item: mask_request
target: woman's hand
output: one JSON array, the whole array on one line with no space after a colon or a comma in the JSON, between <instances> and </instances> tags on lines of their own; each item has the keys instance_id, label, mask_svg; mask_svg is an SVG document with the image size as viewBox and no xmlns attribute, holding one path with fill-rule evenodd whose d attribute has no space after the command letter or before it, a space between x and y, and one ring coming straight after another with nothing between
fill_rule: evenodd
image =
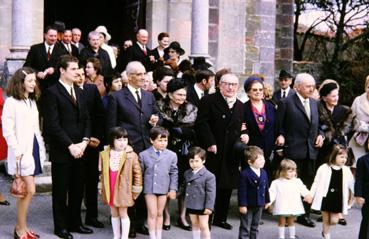
<instances>
[{"instance_id":1,"label":"woman's hand","mask_svg":"<svg viewBox=\"0 0 369 239\"><path fill-rule=\"evenodd\" d=\"M171 191L168 192L167 197L171 200L177 199L176 198L176 191L171 190Z\"/></svg>"}]
</instances>

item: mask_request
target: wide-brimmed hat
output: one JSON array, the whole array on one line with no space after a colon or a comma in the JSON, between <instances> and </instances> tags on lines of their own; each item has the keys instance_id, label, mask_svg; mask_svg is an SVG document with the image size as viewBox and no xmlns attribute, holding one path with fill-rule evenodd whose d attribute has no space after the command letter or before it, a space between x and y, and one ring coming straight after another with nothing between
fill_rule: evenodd
<instances>
[{"instance_id":1,"label":"wide-brimmed hat","mask_svg":"<svg viewBox=\"0 0 369 239\"><path fill-rule=\"evenodd\" d=\"M175 41L174 41L172 42L171 42L169 46L164 50L165 54L168 54L169 50L169 49L173 49L174 50L181 55L185 54L185 50L181 48L181 46L179 42Z\"/></svg>"},{"instance_id":2,"label":"wide-brimmed hat","mask_svg":"<svg viewBox=\"0 0 369 239\"><path fill-rule=\"evenodd\" d=\"M207 62L205 57L198 57L194 58L193 68L196 70L203 70L208 69L212 66L211 64Z\"/></svg>"},{"instance_id":3,"label":"wide-brimmed hat","mask_svg":"<svg viewBox=\"0 0 369 239\"><path fill-rule=\"evenodd\" d=\"M56 27L57 32L64 32L66 28L65 23L61 21L54 21L53 26L55 29Z\"/></svg>"},{"instance_id":4,"label":"wide-brimmed hat","mask_svg":"<svg viewBox=\"0 0 369 239\"><path fill-rule=\"evenodd\" d=\"M108 32L106 27L104 26L99 26L94 30L97 32L104 34L105 36L106 41L109 41L111 38L111 36Z\"/></svg>"},{"instance_id":5,"label":"wide-brimmed hat","mask_svg":"<svg viewBox=\"0 0 369 239\"><path fill-rule=\"evenodd\" d=\"M279 79L292 78L294 77L290 74L290 73L283 69L282 69L279 74Z\"/></svg>"}]
</instances>

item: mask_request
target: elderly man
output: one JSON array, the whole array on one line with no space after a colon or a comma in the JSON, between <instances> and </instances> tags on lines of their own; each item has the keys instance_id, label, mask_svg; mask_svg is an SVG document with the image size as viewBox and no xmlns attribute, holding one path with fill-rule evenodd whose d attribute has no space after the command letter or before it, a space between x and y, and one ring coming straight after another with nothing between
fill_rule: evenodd
<instances>
[{"instance_id":1,"label":"elderly man","mask_svg":"<svg viewBox=\"0 0 369 239\"><path fill-rule=\"evenodd\" d=\"M149 38L147 30L143 29L141 29L137 32L136 36L137 42L127 49L124 59L123 57L117 57L120 59L118 63L117 69L121 70L120 71L124 70L128 63L132 61L138 61L142 63L147 71L151 71L151 64L149 56L150 56L151 50L146 46Z\"/></svg>"},{"instance_id":2,"label":"elderly man","mask_svg":"<svg viewBox=\"0 0 369 239\"><path fill-rule=\"evenodd\" d=\"M116 126L121 126L127 130L129 140L134 150L137 154L150 147L149 136L149 132L152 127L157 125L159 119L158 114L158 110L155 103L155 99L152 93L142 90L144 84L146 71L143 65L140 62L134 61L128 64L126 68L126 73L128 77L128 85L119 91L112 93L109 99L108 107L107 126L108 130ZM140 208L137 212L137 218L134 217L135 212L129 211L131 219L136 220L131 225L130 237L136 236L133 227L136 227L137 232L149 235L147 229L144 225L144 223L146 216L145 203L141 194L137 201L135 207Z\"/></svg>"},{"instance_id":3,"label":"elderly man","mask_svg":"<svg viewBox=\"0 0 369 239\"><path fill-rule=\"evenodd\" d=\"M79 54L84 47L85 49L85 46L80 42L81 38L81 34L82 34L80 29L78 28L73 28L72 31L72 44L76 46L78 49Z\"/></svg>"},{"instance_id":4,"label":"elderly man","mask_svg":"<svg viewBox=\"0 0 369 239\"><path fill-rule=\"evenodd\" d=\"M284 146L284 156L295 161L297 165L298 174L301 179L309 189L312 184L315 173L315 162L318 153L318 149L322 146L324 138L323 133L319 131L319 119L317 103L312 97L315 87L315 80L310 74L304 73L296 75L295 84L296 94L291 95L278 103L277 118L277 135L276 146ZM310 206L305 202L305 215L298 217L298 222L306 226L314 227L315 223L310 218Z\"/></svg>"},{"instance_id":5,"label":"elderly man","mask_svg":"<svg viewBox=\"0 0 369 239\"><path fill-rule=\"evenodd\" d=\"M65 54L65 52L61 46L57 44L57 29L49 26L45 28L44 36L45 42L41 43L31 46L30 51L29 51L24 65L32 68L36 70L37 78L39 82L41 91L44 92L49 86L53 85L57 82L59 73L56 70L56 66L59 59L61 55Z\"/></svg>"},{"instance_id":6,"label":"elderly man","mask_svg":"<svg viewBox=\"0 0 369 239\"><path fill-rule=\"evenodd\" d=\"M109 56L109 54L105 50L100 47L100 33L95 31L91 31L88 36L89 46L88 46L81 51L80 57L81 63L85 66L88 58L92 58L94 57L100 60L100 61L102 68L102 74L104 77L108 77L112 75L113 74L113 70Z\"/></svg>"},{"instance_id":7,"label":"elderly man","mask_svg":"<svg viewBox=\"0 0 369 239\"><path fill-rule=\"evenodd\" d=\"M62 38L61 45L65 51L65 54L68 54L78 58L79 57L79 53L78 48L74 45L72 43L72 31L68 29L67 29L65 30L64 30Z\"/></svg>"},{"instance_id":8,"label":"elderly man","mask_svg":"<svg viewBox=\"0 0 369 239\"><path fill-rule=\"evenodd\" d=\"M221 79L219 87L220 91L215 93L204 96L200 101L198 108L198 115L195 126L200 146L207 150L207 157L206 164L208 169L216 176L217 184L215 210L213 224L226 229L231 230L232 226L227 223L227 217L232 189L236 187L239 172L238 167L239 163L235 158L233 151L236 140L240 138L243 113L243 104L236 97L239 84L239 80L234 74L224 74Z\"/></svg>"}]
</instances>

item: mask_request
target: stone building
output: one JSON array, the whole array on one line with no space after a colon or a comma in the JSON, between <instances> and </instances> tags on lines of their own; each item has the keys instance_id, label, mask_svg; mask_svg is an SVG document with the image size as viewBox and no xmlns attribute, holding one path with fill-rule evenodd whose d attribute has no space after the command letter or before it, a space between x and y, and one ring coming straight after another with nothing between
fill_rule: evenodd
<instances>
[{"instance_id":1,"label":"stone building","mask_svg":"<svg viewBox=\"0 0 369 239\"><path fill-rule=\"evenodd\" d=\"M172 40L178 40L186 51L186 57L202 55L209 56L209 60L213 63L215 70L224 67L228 67L243 78L253 73L265 74L267 82L272 83L281 68L292 70L293 46L293 0L145 0L104 0L77 1L67 0L62 1L52 0L0 0L0 71L1 75L9 76L17 67L21 66L30 46L43 40L43 28L56 20L65 22L68 28L77 27L81 28L85 37L89 31L100 25L106 25L113 39L123 41L122 35L133 35L134 30L144 27L149 31L151 40L150 45L154 47L156 43L156 36L163 31L169 32Z\"/></svg>"}]
</instances>

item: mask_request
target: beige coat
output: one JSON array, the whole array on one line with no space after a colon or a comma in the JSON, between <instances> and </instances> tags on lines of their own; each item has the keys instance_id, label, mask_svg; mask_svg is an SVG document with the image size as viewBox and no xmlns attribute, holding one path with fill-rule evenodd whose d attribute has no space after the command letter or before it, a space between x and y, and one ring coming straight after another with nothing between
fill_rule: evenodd
<instances>
[{"instance_id":1,"label":"beige coat","mask_svg":"<svg viewBox=\"0 0 369 239\"><path fill-rule=\"evenodd\" d=\"M134 201L142 191L142 173L140 165L137 154L133 150L129 145L126 151L123 155L120 162L117 179L114 189L114 195L113 204L117 207L130 207L134 205ZM102 196L104 203L109 204L110 196L109 168L110 152L110 147L108 147L100 153L100 163L102 175L101 176L102 192Z\"/></svg>"}]
</instances>

